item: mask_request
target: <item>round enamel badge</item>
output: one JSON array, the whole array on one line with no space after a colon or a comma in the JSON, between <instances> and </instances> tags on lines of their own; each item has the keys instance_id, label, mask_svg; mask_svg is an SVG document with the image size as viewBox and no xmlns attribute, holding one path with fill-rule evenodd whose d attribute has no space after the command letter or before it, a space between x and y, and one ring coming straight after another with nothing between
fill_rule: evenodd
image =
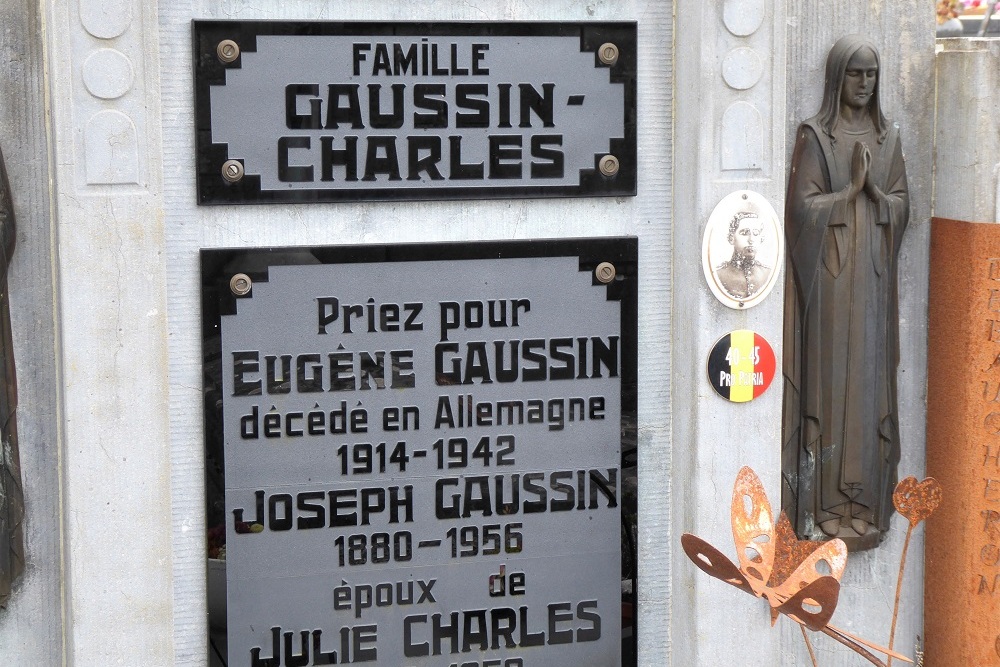
<instances>
[{"instance_id":1,"label":"round enamel badge","mask_svg":"<svg viewBox=\"0 0 1000 667\"><path fill-rule=\"evenodd\" d=\"M748 402L760 396L768 387L773 379L776 366L775 356L772 347L762 336L750 330L736 330L720 338L711 351L708 362L708 373L710 382L717 393L731 402Z\"/></svg>"}]
</instances>

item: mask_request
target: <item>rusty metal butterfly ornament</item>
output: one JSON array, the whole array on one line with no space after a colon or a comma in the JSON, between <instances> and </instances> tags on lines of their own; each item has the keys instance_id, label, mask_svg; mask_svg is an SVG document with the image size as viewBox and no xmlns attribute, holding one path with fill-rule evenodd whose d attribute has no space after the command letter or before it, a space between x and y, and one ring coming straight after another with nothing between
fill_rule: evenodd
<instances>
[{"instance_id":1,"label":"rusty metal butterfly ornament","mask_svg":"<svg viewBox=\"0 0 1000 667\"><path fill-rule=\"evenodd\" d=\"M840 580L846 566L848 552L845 543L838 538L823 543L797 540L788 518L782 512L776 525L762 483L750 467L742 467L735 482L731 510L731 520L739 567L706 541L691 534L684 534L681 539L684 552L704 572L768 602L770 606L772 626L781 613L801 625L814 665L816 660L804 628L825 634L863 656L872 664L886 666L871 651L912 663L907 657L848 633L828 624L836 608L840 590Z\"/></svg>"}]
</instances>

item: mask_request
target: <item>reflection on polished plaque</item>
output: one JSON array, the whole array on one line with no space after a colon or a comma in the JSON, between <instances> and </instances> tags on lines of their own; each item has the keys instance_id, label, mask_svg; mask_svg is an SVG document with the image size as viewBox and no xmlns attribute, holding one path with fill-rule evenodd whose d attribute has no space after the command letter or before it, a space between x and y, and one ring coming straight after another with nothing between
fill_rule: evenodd
<instances>
[{"instance_id":1,"label":"reflection on polished plaque","mask_svg":"<svg viewBox=\"0 0 1000 667\"><path fill-rule=\"evenodd\" d=\"M636 23L382 23L194 21L198 197L201 204L400 199L493 198L535 196L622 196L636 193Z\"/></svg>"},{"instance_id":2,"label":"reflection on polished plaque","mask_svg":"<svg viewBox=\"0 0 1000 667\"><path fill-rule=\"evenodd\" d=\"M202 251L205 341L207 502L212 570L209 597L214 650L228 653L228 665L370 663L411 666L466 664L471 652L482 665L635 665L637 493L636 383L637 241L633 238Z\"/></svg>"}]
</instances>

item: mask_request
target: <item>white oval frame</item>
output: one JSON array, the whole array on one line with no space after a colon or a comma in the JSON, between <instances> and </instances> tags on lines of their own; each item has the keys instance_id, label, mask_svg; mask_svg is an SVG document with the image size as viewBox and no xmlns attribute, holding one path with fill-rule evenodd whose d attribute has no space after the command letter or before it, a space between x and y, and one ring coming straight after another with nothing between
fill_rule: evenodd
<instances>
[{"instance_id":1,"label":"white oval frame","mask_svg":"<svg viewBox=\"0 0 1000 667\"><path fill-rule=\"evenodd\" d=\"M727 195L715 206L704 231L702 251L702 263L704 275L710 289L717 299L728 307L737 310L745 310L758 304L766 298L777 282L784 266L785 244L783 226L775 210L761 194L747 190L740 190ZM744 299L732 296L722 285L716 274L716 267L729 260L732 255L732 246L727 239L730 221L739 212L755 213L764 225L766 236L758 256L758 261L771 267L770 275L764 285L753 295Z\"/></svg>"}]
</instances>

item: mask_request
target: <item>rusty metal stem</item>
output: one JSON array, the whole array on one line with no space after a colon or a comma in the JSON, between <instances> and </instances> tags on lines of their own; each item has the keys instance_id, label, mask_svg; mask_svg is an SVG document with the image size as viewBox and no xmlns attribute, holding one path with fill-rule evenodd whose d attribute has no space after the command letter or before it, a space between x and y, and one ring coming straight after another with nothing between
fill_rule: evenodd
<instances>
[{"instance_id":1,"label":"rusty metal stem","mask_svg":"<svg viewBox=\"0 0 1000 667\"><path fill-rule=\"evenodd\" d=\"M888 667L881 661L863 647L840 635L827 626L820 631L829 636L859 654L873 664L879 667Z\"/></svg>"},{"instance_id":2,"label":"rusty metal stem","mask_svg":"<svg viewBox=\"0 0 1000 667\"><path fill-rule=\"evenodd\" d=\"M912 523L908 523L908 528L901 557L895 595L894 609L892 617L889 643L888 646L891 651L894 645L894 638L898 617L899 606L905 565L909 544L914 527ZM887 667L892 667L892 656L888 656L888 660Z\"/></svg>"},{"instance_id":3,"label":"rusty metal stem","mask_svg":"<svg viewBox=\"0 0 1000 667\"><path fill-rule=\"evenodd\" d=\"M812 661L813 667L819 667L817 659L814 652L807 634L805 626L800 624L799 626L809 653L810 657Z\"/></svg>"}]
</instances>

